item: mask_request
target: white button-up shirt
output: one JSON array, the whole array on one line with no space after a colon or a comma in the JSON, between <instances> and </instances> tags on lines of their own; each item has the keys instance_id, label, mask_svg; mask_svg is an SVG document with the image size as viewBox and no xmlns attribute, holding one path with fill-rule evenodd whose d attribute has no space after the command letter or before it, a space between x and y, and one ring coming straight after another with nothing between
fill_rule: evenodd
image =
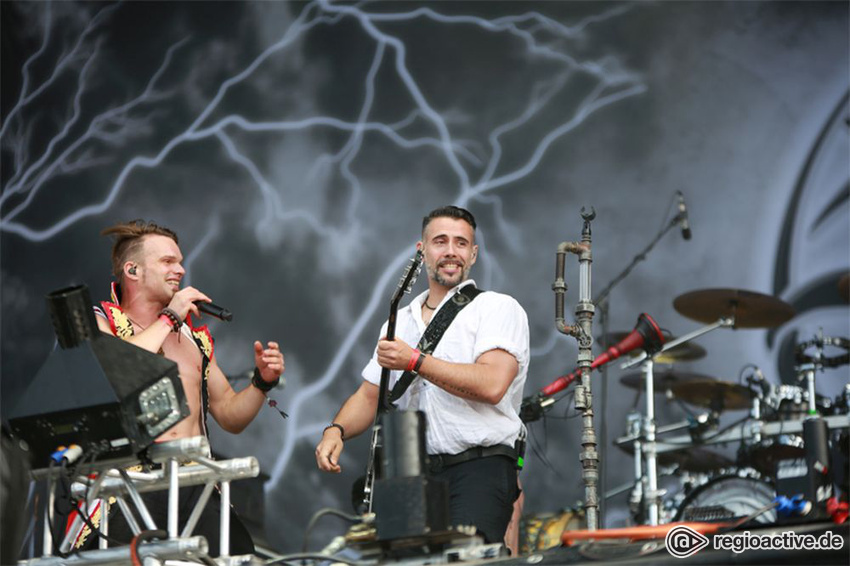
<instances>
[{"instance_id":1,"label":"white button-up shirt","mask_svg":"<svg viewBox=\"0 0 850 566\"><path fill-rule=\"evenodd\" d=\"M432 355L436 358L454 363L475 363L479 356L490 350L501 349L514 356L518 363L518 373L501 400L496 405L460 398L421 378L416 379L397 403L398 409L424 410L427 419L426 446L428 454L456 454L474 446L513 445L523 426L518 416L528 369L530 355L528 322L526 313L516 300L509 296L487 290L480 294L458 314L446 331ZM422 305L428 295L427 290L413 299L410 304L397 312L396 337L415 348L426 328L421 315ZM361 373L363 378L380 387L381 370L376 353ZM475 281L467 280L448 292L433 315L461 288ZM394 370L390 376L390 391L404 371ZM410 406L412 392L415 387L420 387L416 398L417 407ZM387 322L381 329L381 337L386 334Z\"/></svg>"}]
</instances>

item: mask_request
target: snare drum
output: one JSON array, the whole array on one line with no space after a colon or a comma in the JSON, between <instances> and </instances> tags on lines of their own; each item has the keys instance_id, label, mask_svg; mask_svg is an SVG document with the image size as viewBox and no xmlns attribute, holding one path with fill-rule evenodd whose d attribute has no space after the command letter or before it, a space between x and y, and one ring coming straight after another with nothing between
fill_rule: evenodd
<instances>
[{"instance_id":1,"label":"snare drum","mask_svg":"<svg viewBox=\"0 0 850 566\"><path fill-rule=\"evenodd\" d=\"M719 521L748 516L772 504L776 495L774 487L753 469L742 469L733 471L727 471L710 479L687 494L674 517L674 521ZM776 519L776 511L772 509L754 518L757 523L773 523Z\"/></svg>"}]
</instances>

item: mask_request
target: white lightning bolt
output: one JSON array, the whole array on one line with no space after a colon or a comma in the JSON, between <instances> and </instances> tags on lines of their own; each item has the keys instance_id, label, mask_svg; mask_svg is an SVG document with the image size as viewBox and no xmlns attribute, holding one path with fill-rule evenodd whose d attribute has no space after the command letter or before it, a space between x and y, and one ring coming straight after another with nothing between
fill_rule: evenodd
<instances>
[{"instance_id":1,"label":"white lightning bolt","mask_svg":"<svg viewBox=\"0 0 850 566\"><path fill-rule=\"evenodd\" d=\"M353 220L364 188L353 167L361 153L368 132L379 134L403 150L435 149L453 173L456 184L454 203L464 207L473 199L493 207L498 228L515 251L521 250L521 232L506 219L497 190L516 184L538 168L550 147L601 109L646 90L637 77L595 61L578 61L564 47L594 24L624 14L630 7L621 5L568 26L535 12L492 19L474 16L442 14L428 7L400 13L370 13L358 5L338 5L321 0L306 5L279 38L236 74L221 83L213 97L184 130L162 144L153 155L135 155L124 164L101 201L84 205L43 229L32 228L14 219L34 203L41 188L57 176L101 163L104 157L84 152L93 140L116 143L127 138L134 122L131 113L145 103L164 99L155 87L181 43L171 47L143 93L130 102L94 117L86 131L73 141L66 140L71 126L62 129L28 168L24 151L15 154L17 170L0 197L0 208L14 195L26 195L14 208L0 217L0 230L34 242L49 240L84 218L105 212L114 202L131 174L141 168L157 168L177 147L207 139L216 139L227 157L240 167L256 186L266 214L261 223L304 222L318 235L333 236L333 229L327 228L312 213L287 206L274 184L268 180L254 161L238 147L231 132L308 132L318 128L347 133L347 141L336 154L319 156L311 172L326 166L335 166L352 191L346 215ZM560 64L561 70L535 84L528 102L519 114L496 126L488 135L488 147L455 136L448 113L439 113L423 92L420 82L408 64L405 40L382 29L382 24L410 21L421 18L444 25L468 26L521 41L528 59L540 59ZM232 88L253 76L270 57L282 55L317 26L333 26L344 20L355 21L376 46L363 85L364 97L356 118L351 122L332 116L314 116L298 119L250 120L235 113L211 120ZM266 486L267 492L279 484L298 441L315 435L323 426L314 422L304 423L304 404L336 381L355 345L363 341L367 324L384 305L386 288L395 280L412 251L413 241L401 247L374 283L371 294L320 377L295 393L290 400L290 421ZM587 96L534 144L527 160L507 170L502 140L540 115L577 72L597 79ZM414 106L402 121L386 123L373 119L377 73L388 60ZM17 120L39 91L27 92L29 63L41 56L49 40L50 20L48 16L42 46L25 64L22 94L0 133L16 132L16 139L26 138L26 127ZM482 279L485 288L504 275L496 261L487 261ZM186 261L194 261L219 233L216 221ZM423 122L435 135L411 138L402 133L412 126ZM82 70L72 111L85 91L85 72L96 62L92 56ZM546 344L535 348L534 355L553 349L559 335L551 334ZM74 111L66 124L75 125L80 113ZM486 239L480 233L478 243L486 253ZM80 42L91 33L84 30ZM477 148L481 157L468 148Z\"/></svg>"}]
</instances>

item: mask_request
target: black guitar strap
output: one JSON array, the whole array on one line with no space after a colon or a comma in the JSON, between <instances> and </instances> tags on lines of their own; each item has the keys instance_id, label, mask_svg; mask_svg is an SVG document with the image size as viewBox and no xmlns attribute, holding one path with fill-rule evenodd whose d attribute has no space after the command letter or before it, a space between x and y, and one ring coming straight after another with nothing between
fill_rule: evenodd
<instances>
[{"instance_id":1,"label":"black guitar strap","mask_svg":"<svg viewBox=\"0 0 850 566\"><path fill-rule=\"evenodd\" d=\"M483 291L470 284L462 288L444 305L430 322L418 344L417 348L424 354L432 354L446 331L460 311L468 305ZM397 381L390 394L390 402L394 403L401 398L417 376L414 372L406 371Z\"/></svg>"}]
</instances>

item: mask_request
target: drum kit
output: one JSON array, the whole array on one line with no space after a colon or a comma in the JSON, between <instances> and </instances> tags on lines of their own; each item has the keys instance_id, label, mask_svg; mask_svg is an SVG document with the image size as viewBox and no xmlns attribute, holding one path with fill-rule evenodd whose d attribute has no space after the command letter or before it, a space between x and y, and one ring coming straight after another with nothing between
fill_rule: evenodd
<instances>
[{"instance_id":1,"label":"drum kit","mask_svg":"<svg viewBox=\"0 0 850 566\"><path fill-rule=\"evenodd\" d=\"M718 328L772 329L790 320L796 312L789 304L774 296L734 289L706 289L687 293L675 298L674 307L681 315L707 325L685 336L668 338L662 350L652 355L637 350L623 366L623 370L641 364L641 372L623 375L620 384L645 396L645 412L632 411L627 418L627 431L614 444L633 457L635 483L631 484L630 511L635 524L656 525L673 521L706 521L748 516L771 505L777 493L775 485L778 462L804 457L803 422L810 418L823 418L829 430L847 429L850 424L850 382L835 401L816 394L816 372L848 363L850 340L819 335L812 340L798 345L795 354L798 385L771 385L756 366L750 366L749 377L744 370L738 383L676 369L676 363L704 358L707 351L690 340ZM656 421L656 394L678 403L688 416L684 421L661 426ZM731 444L740 446L734 459L708 447ZM736 411L749 411L745 416L721 428L720 419ZM766 523L776 521L775 511L765 511L755 520ZM673 489L659 489L659 478L671 478ZM619 341L626 333L610 333L607 342ZM827 358L825 352L837 349L844 353ZM654 371L656 363L667 367L662 371ZM688 406L707 411L697 415Z\"/></svg>"}]
</instances>

